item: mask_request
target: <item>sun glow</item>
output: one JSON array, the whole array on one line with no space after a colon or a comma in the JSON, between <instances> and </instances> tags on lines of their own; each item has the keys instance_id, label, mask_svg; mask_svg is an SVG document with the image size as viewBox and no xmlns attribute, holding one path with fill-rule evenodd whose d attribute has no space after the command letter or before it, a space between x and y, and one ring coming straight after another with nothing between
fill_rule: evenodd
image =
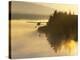
<instances>
[{"instance_id":1,"label":"sun glow","mask_svg":"<svg viewBox=\"0 0 80 60\"><path fill-rule=\"evenodd\" d=\"M65 51L64 52L65 54L69 55L73 55L77 54L77 43L73 40L69 40L71 41L65 42L63 43L61 47L61 52ZM67 53L65 53L65 52L66 52Z\"/></svg>"}]
</instances>

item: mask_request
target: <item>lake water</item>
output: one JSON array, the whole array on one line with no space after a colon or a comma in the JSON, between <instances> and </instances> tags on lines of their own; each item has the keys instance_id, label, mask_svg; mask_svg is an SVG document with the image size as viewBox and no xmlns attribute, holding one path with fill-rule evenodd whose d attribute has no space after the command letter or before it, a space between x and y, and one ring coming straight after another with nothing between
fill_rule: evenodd
<instances>
[{"instance_id":1,"label":"lake water","mask_svg":"<svg viewBox=\"0 0 80 60\"><path fill-rule=\"evenodd\" d=\"M72 41L68 44L69 46L68 47L64 45L63 46L64 48L60 51L62 52L56 53L54 51L50 46L49 41L48 43L46 36L45 38L45 34L41 34L41 35L37 32L37 28L38 28L36 24L38 23L29 23L32 22L39 22L37 21L47 22L47 20L37 20L39 21L33 20L11 20L11 50L12 48L11 52L12 54L12 58L27 58L42 57L57 56L66 56L70 55L68 56L77 55L77 43L73 41ZM41 23L41 27L42 26L46 25L46 23ZM71 50L70 52L68 49L69 47Z\"/></svg>"}]
</instances>

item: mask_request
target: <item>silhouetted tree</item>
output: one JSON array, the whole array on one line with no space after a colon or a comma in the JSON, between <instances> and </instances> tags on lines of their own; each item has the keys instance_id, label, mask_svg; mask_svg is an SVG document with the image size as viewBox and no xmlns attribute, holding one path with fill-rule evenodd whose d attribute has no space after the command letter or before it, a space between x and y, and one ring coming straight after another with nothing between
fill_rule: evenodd
<instances>
[{"instance_id":1,"label":"silhouetted tree","mask_svg":"<svg viewBox=\"0 0 80 60\"><path fill-rule=\"evenodd\" d=\"M49 21L46 26L40 27L38 28L38 32L43 33L45 33L47 38L48 38L49 44L50 42L51 47L54 47L54 49L57 53L57 49L61 46L61 44L64 40L65 42L71 39L68 38L74 39L72 40L77 41L78 41L77 38L77 30L78 28L77 27L78 23L77 25L78 20L77 22L78 18L78 15L72 15L70 14L68 15L64 13L55 11L53 15L50 16Z\"/></svg>"}]
</instances>

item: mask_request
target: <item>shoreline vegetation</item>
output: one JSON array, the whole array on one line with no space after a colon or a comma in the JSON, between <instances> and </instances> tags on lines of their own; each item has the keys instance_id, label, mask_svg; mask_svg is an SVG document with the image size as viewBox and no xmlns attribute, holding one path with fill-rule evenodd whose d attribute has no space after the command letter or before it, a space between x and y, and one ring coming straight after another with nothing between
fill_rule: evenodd
<instances>
[{"instance_id":1,"label":"shoreline vegetation","mask_svg":"<svg viewBox=\"0 0 80 60\"><path fill-rule=\"evenodd\" d=\"M56 52L58 51L56 50L60 50L57 48L60 48L62 43L68 42L69 44L69 41L73 40L77 42L78 42L78 15L74 15L70 13L68 15L65 11L65 13L61 12L58 12L55 10L54 14L49 17L49 21L46 23L48 24L42 27L39 27L38 30L39 33L44 33L46 35L47 39L51 46L55 51Z\"/></svg>"}]
</instances>

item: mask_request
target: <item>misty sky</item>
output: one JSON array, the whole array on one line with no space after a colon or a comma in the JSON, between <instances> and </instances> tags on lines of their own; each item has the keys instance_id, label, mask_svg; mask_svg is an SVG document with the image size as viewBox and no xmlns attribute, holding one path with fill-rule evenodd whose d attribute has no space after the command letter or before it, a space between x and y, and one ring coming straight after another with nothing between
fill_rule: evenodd
<instances>
[{"instance_id":1,"label":"misty sky","mask_svg":"<svg viewBox=\"0 0 80 60\"><path fill-rule=\"evenodd\" d=\"M65 11L70 12L70 10L72 14L74 11L74 14L77 14L77 5L69 4L59 4L45 3L36 3L26 2L14 1L12 4L12 10L11 8L12 12L12 13L16 13L27 14L35 14L48 15L54 12L54 10L62 11L65 12Z\"/></svg>"},{"instance_id":2,"label":"misty sky","mask_svg":"<svg viewBox=\"0 0 80 60\"><path fill-rule=\"evenodd\" d=\"M55 4L51 3L47 3L49 4L43 3L40 5L45 6L55 9L59 11L61 11L66 12L64 11L68 12L72 12L73 13L74 11L74 14L78 14L77 13L78 8L76 4L57 4L53 3ZM38 4L39 4L39 3L38 2Z\"/></svg>"}]
</instances>

